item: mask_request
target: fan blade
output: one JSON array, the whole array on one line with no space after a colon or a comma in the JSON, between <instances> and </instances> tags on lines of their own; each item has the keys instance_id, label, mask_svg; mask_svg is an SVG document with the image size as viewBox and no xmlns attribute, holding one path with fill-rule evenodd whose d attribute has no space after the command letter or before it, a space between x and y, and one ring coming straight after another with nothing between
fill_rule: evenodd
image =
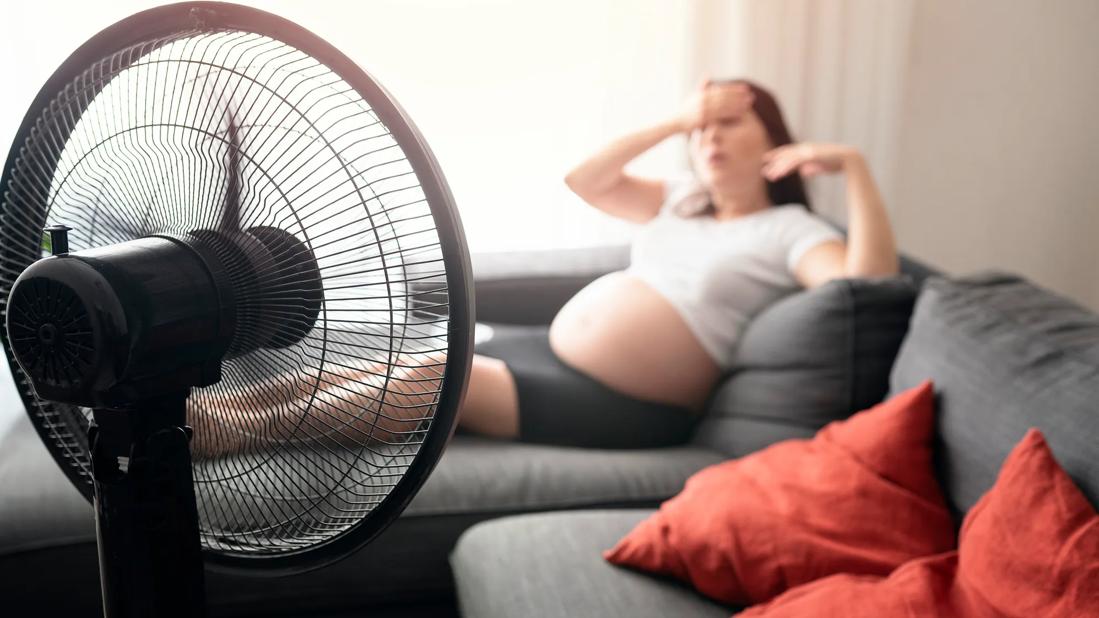
<instances>
[{"instance_id":1,"label":"fan blade","mask_svg":"<svg viewBox=\"0 0 1099 618\"><path fill-rule=\"evenodd\" d=\"M227 109L228 122L227 134L229 139L227 163L228 181L219 229L224 232L238 232L241 228L240 200L241 186L240 163L240 142L237 124L233 110Z\"/></svg>"}]
</instances>

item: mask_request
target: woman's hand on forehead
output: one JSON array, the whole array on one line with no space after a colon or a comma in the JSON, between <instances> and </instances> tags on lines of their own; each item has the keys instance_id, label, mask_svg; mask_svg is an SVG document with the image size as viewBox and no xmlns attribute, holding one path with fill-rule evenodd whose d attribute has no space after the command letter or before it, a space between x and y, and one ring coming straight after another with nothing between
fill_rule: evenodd
<instances>
[{"instance_id":1,"label":"woman's hand on forehead","mask_svg":"<svg viewBox=\"0 0 1099 618\"><path fill-rule=\"evenodd\" d=\"M681 121L684 131L689 132L699 129L720 119L741 116L751 108L754 98L750 87L742 82L717 82L705 77L700 83L699 86L688 99Z\"/></svg>"}]
</instances>

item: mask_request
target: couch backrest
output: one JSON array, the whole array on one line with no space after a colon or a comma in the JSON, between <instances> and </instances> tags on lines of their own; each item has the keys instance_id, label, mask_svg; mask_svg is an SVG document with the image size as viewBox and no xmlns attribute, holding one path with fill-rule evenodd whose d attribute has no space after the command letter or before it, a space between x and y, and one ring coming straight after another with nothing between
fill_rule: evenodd
<instances>
[{"instance_id":1,"label":"couch backrest","mask_svg":"<svg viewBox=\"0 0 1099 618\"><path fill-rule=\"evenodd\" d=\"M788 296L761 312L749 324L740 338L733 371L719 384L695 433L694 442L720 451L731 457L741 456L787 438L808 438L827 423L879 403L888 390L890 369L907 328L917 291L916 283L909 275L878 279L841 279Z\"/></svg>"},{"instance_id":2,"label":"couch backrest","mask_svg":"<svg viewBox=\"0 0 1099 618\"><path fill-rule=\"evenodd\" d=\"M532 325L548 325L567 301L584 287L600 276L627 268L630 261L630 246L623 244L573 249L532 250L477 253L471 255L475 288L476 319L481 322ZM421 286L430 289L438 288L438 281L427 280Z\"/></svg>"},{"instance_id":3,"label":"couch backrest","mask_svg":"<svg viewBox=\"0 0 1099 618\"><path fill-rule=\"evenodd\" d=\"M1095 505L1099 499L1099 315L1013 275L987 273L959 279L928 278L917 301L909 331L891 373L891 395L929 378L934 381L938 407L938 443L936 453L940 479L951 505L960 516L993 484L1003 459L1031 426L1042 430L1056 457Z\"/></svg>"}]
</instances>

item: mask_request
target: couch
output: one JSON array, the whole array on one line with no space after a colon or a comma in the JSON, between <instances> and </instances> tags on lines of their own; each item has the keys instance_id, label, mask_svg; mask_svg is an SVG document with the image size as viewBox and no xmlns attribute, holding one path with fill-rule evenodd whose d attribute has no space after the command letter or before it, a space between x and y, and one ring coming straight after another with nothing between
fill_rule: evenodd
<instances>
[{"instance_id":1,"label":"couch","mask_svg":"<svg viewBox=\"0 0 1099 618\"><path fill-rule=\"evenodd\" d=\"M1042 430L1058 460L1094 506L1099 504L1099 315L1008 273L984 273L956 279L930 277L922 286L907 333L889 375L889 396L930 378L934 381L937 407L935 457L937 475L957 522L993 484L1003 459L1031 426ZM740 609L714 603L677 582L611 566L600 555L654 510L644 508L531 514L503 518L475 525L461 536L451 558L463 617L515 616L727 616Z\"/></svg>"},{"instance_id":2,"label":"couch","mask_svg":"<svg viewBox=\"0 0 1099 618\"><path fill-rule=\"evenodd\" d=\"M807 437L825 423L866 407L886 396L892 369L895 390L929 368L912 360L914 355L937 367L932 345L917 346L903 337L914 298L900 286L885 293L856 281L839 281L825 290L832 304L871 322L870 336L862 337L853 329L831 334L851 340L841 353L854 367L837 371L833 353L814 359L817 366L771 367L767 358L757 358L756 371L736 372L718 386L694 440L682 446L642 450L578 449L498 441L457 434L431 477L403 515L374 542L340 563L309 573L276 580L207 572L207 588L211 615L248 616L456 615L459 607L468 615L604 614L604 607L592 600L635 599L635 614L698 612L729 613L730 608L710 605L685 587L605 566L597 555L664 500L678 492L687 478L701 468L790 437ZM11 615L94 615L99 600L92 511L54 464L23 416L8 414L0 422L0 595ZM627 266L627 246L580 250L474 255L478 320L503 333L517 325L545 325L569 297L595 277ZM790 322L805 319L797 297L763 312L751 327L763 339L783 336ZM978 488L991 479L1014 426L989 437L988 461L967 482ZM935 272L907 258L902 262L907 282L915 288ZM803 385L792 393L811 404L792 415L788 405L768 405L792 394L789 384ZM909 347L904 372L892 365L898 347ZM958 504L960 513L973 495L970 486ZM1051 442L1058 448L1061 434L1050 433ZM878 315L888 316L889 324L875 324Z\"/></svg>"}]
</instances>

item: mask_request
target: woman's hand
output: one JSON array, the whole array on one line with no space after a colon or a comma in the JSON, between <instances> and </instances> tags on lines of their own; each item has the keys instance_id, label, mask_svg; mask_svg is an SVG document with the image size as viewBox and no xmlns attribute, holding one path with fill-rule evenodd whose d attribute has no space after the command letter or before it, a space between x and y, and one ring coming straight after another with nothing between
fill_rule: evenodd
<instances>
[{"instance_id":1,"label":"woman's hand","mask_svg":"<svg viewBox=\"0 0 1099 618\"><path fill-rule=\"evenodd\" d=\"M858 151L850 146L838 144L806 143L796 143L781 146L771 150L763 155L762 175L773 182L797 170L805 178L824 173L837 173L845 170L851 160L860 156Z\"/></svg>"},{"instance_id":2,"label":"woman's hand","mask_svg":"<svg viewBox=\"0 0 1099 618\"><path fill-rule=\"evenodd\" d=\"M676 119L681 132L689 133L723 117L734 117L746 113L751 107L754 97L749 86L743 83L716 83L709 79L704 79L699 85L698 89L689 97L682 112Z\"/></svg>"},{"instance_id":3,"label":"woman's hand","mask_svg":"<svg viewBox=\"0 0 1099 618\"><path fill-rule=\"evenodd\" d=\"M781 146L763 154L762 175L772 182L796 172L806 177L824 173L845 173L847 199L847 231L845 243L824 242L806 252L794 269L795 278L808 288L838 277L875 277L895 275L900 270L895 242L883 201L864 158L856 148L839 144L795 143Z\"/></svg>"}]
</instances>

